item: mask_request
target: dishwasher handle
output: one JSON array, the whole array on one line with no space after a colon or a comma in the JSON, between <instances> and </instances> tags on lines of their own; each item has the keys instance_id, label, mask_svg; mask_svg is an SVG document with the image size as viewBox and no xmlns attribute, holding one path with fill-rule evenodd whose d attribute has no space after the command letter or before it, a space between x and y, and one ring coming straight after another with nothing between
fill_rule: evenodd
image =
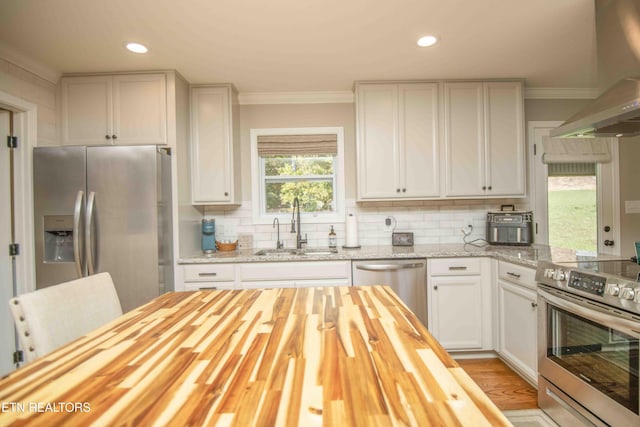
<instances>
[{"instance_id":1,"label":"dishwasher handle","mask_svg":"<svg viewBox=\"0 0 640 427\"><path fill-rule=\"evenodd\" d=\"M396 271L406 269L411 269L420 268L424 267L424 263L407 263L405 264L362 264L356 265L357 269L368 271Z\"/></svg>"}]
</instances>

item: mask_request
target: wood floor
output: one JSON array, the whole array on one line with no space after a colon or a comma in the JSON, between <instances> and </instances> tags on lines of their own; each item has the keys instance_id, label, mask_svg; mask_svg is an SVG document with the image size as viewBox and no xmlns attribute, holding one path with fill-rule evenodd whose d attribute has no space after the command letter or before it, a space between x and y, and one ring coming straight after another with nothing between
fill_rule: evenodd
<instances>
[{"instance_id":1,"label":"wood floor","mask_svg":"<svg viewBox=\"0 0 640 427\"><path fill-rule=\"evenodd\" d=\"M490 398L500 410L504 411L509 410L532 409L537 409L537 390L531 386L528 382L523 379L498 358L491 358L487 359L455 359L459 364Z\"/></svg>"}]
</instances>

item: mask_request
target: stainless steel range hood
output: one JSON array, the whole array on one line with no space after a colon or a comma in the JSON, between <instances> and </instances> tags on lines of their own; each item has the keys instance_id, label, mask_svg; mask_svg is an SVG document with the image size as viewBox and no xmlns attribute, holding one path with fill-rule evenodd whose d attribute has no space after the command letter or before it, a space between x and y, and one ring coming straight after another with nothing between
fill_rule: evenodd
<instances>
[{"instance_id":1,"label":"stainless steel range hood","mask_svg":"<svg viewBox=\"0 0 640 427\"><path fill-rule=\"evenodd\" d=\"M640 135L640 77L629 77L621 80L595 100L587 107L569 119L559 127L551 131L550 136L557 137L625 137Z\"/></svg>"},{"instance_id":2,"label":"stainless steel range hood","mask_svg":"<svg viewBox=\"0 0 640 427\"><path fill-rule=\"evenodd\" d=\"M554 137L628 137L640 135L640 0L595 0L595 17L598 66L598 86L602 93L593 102L550 133Z\"/></svg>"}]
</instances>

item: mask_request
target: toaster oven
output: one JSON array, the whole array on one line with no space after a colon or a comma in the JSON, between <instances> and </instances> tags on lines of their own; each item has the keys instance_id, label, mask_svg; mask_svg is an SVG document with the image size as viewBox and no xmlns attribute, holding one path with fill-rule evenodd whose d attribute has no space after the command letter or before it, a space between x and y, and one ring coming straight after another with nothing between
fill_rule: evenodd
<instances>
[{"instance_id":1,"label":"toaster oven","mask_svg":"<svg viewBox=\"0 0 640 427\"><path fill-rule=\"evenodd\" d=\"M487 240L489 244L498 245L529 245L533 243L533 215L531 211L515 211L514 205L502 205L500 211L487 213ZM511 206L511 211L503 210Z\"/></svg>"}]
</instances>

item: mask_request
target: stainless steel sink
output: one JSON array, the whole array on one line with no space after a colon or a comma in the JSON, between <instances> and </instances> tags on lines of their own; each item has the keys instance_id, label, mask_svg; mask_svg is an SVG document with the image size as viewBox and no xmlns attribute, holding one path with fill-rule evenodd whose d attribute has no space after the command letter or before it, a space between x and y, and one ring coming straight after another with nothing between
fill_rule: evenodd
<instances>
[{"instance_id":1,"label":"stainless steel sink","mask_svg":"<svg viewBox=\"0 0 640 427\"><path fill-rule=\"evenodd\" d=\"M263 249L258 251L254 253L254 255L259 256L265 256L286 255L297 255L297 249L287 249L281 248L283 249Z\"/></svg>"},{"instance_id":2,"label":"stainless steel sink","mask_svg":"<svg viewBox=\"0 0 640 427\"><path fill-rule=\"evenodd\" d=\"M305 248L297 250L299 256L300 255L328 255L338 253L338 250L335 248Z\"/></svg>"},{"instance_id":3,"label":"stainless steel sink","mask_svg":"<svg viewBox=\"0 0 640 427\"><path fill-rule=\"evenodd\" d=\"M296 255L300 256L311 255L329 255L334 254L339 252L336 248L309 248L297 249L292 248L288 249L263 249L258 251L253 254L259 256L267 256L290 255Z\"/></svg>"}]
</instances>

